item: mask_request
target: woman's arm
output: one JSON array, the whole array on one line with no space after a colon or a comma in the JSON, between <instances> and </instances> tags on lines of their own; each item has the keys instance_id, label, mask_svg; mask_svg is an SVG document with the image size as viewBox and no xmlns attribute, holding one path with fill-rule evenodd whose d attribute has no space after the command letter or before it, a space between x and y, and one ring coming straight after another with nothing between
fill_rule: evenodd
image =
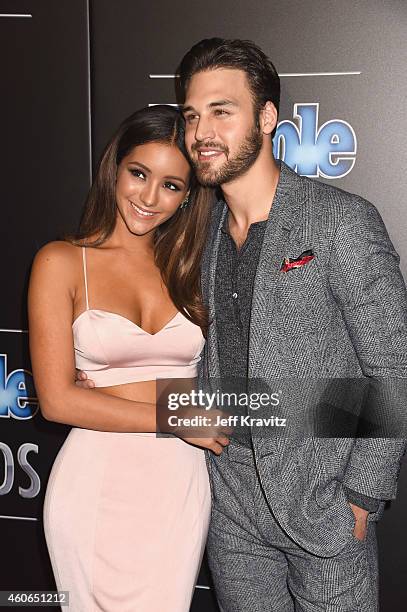
<instances>
[{"instance_id":1,"label":"woman's arm","mask_svg":"<svg viewBox=\"0 0 407 612\"><path fill-rule=\"evenodd\" d=\"M30 281L28 299L30 352L35 385L42 414L48 420L83 428L109 432L157 432L156 405L151 403L128 400L109 395L95 389L91 391L75 385L75 365L72 326L75 283L78 274L72 245L62 242L51 242L38 252L34 260ZM168 431L197 446L209 449L219 455L229 440L219 428L203 432L202 436L197 434L191 439L186 432L176 432L174 428L168 427ZM165 423L160 422L159 430L166 432Z\"/></svg>"},{"instance_id":2,"label":"woman's arm","mask_svg":"<svg viewBox=\"0 0 407 612\"><path fill-rule=\"evenodd\" d=\"M115 432L156 432L156 412L154 404L126 400L105 394L96 389L90 392L75 385L75 366L72 327L73 307L78 270L73 251L75 247L62 241L49 243L38 252L34 260L30 280L28 300L30 353L35 384L42 414L48 420L95 430Z\"/></svg>"}]
</instances>

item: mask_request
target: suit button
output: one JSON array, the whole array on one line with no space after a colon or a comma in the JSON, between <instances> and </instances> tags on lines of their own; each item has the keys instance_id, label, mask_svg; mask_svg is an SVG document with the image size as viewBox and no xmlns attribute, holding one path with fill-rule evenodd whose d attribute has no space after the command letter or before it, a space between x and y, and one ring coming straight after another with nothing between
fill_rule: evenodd
<instances>
[{"instance_id":1,"label":"suit button","mask_svg":"<svg viewBox=\"0 0 407 612\"><path fill-rule=\"evenodd\" d=\"M235 291L232 295L232 296L235 300L238 296L238 295Z\"/></svg>"}]
</instances>

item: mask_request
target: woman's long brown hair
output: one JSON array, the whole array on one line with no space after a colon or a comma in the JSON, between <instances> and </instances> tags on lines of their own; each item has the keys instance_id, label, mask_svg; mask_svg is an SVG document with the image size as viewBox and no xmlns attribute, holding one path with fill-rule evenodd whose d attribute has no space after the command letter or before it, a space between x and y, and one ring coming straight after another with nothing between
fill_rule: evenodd
<instances>
[{"instance_id":1,"label":"woman's long brown hair","mask_svg":"<svg viewBox=\"0 0 407 612\"><path fill-rule=\"evenodd\" d=\"M174 108L163 105L158 105L139 110L126 119L121 125L102 155L94 181L87 197L77 233L65 238L73 243L96 247L104 243L112 233L116 224L117 210L115 191L117 168L121 161L134 147L153 142L177 146L188 161L188 157L184 143L184 121L182 115ZM179 208L173 216L155 230L154 241L155 260L173 303L189 320L200 326L205 334L208 326L207 311L202 302L200 283L200 265L209 226L213 194L213 190L199 186L191 167L190 193L188 205L184 208ZM90 237L97 235L96 239L89 241Z\"/></svg>"}]
</instances>

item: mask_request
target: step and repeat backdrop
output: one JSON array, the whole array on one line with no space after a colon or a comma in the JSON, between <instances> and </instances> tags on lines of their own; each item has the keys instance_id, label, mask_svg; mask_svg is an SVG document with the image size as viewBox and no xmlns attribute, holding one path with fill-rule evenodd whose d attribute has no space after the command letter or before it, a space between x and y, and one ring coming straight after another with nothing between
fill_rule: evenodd
<instances>
[{"instance_id":1,"label":"step and repeat backdrop","mask_svg":"<svg viewBox=\"0 0 407 612\"><path fill-rule=\"evenodd\" d=\"M341 0L279 0L242 2L235 0L208 0L204 3L157 0L64 0L0 1L0 53L2 94L0 98L1 168L0 192L3 220L1 225L3 286L0 315L0 533L3 556L0 589L54 589L42 528L42 503L51 464L69 429L45 421L40 414L29 360L26 303L27 282L33 255L44 243L76 228L93 169L104 145L120 121L137 108L156 103L176 104L174 87L179 59L198 39L215 36L250 39L259 44L272 59L281 75L282 99L278 131L274 141L275 154L301 173L359 194L373 202L380 211L401 258L402 273L407 274L406 211L405 147L407 83L405 75L407 4L401 0ZM407 511L407 469L401 472L398 500L387 509L379 527L382 611L401 609L407 597L406 572L407 531L404 518ZM192 612L217 612L209 574L204 561L192 605Z\"/></svg>"}]
</instances>

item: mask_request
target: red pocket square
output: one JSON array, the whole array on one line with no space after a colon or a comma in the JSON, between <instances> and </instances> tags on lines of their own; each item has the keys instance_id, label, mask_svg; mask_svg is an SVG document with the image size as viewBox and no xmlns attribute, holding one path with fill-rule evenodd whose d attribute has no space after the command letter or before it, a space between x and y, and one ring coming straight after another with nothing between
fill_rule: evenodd
<instances>
[{"instance_id":1,"label":"red pocket square","mask_svg":"<svg viewBox=\"0 0 407 612\"><path fill-rule=\"evenodd\" d=\"M295 259L285 257L282 263L280 270L285 273L295 268L302 267L315 258L315 256L311 250L305 250L299 257Z\"/></svg>"}]
</instances>

